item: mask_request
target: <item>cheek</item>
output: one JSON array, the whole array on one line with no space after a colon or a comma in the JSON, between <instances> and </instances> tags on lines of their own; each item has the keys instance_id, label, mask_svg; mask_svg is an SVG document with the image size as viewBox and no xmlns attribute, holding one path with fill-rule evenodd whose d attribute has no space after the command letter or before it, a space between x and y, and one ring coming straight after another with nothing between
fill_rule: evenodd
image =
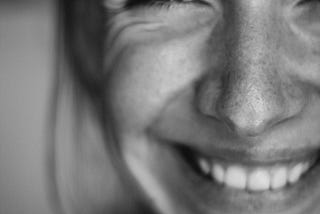
<instances>
[{"instance_id":1,"label":"cheek","mask_svg":"<svg viewBox=\"0 0 320 214\"><path fill-rule=\"evenodd\" d=\"M108 69L110 72L108 86L108 91L111 108L115 117L115 121L120 129L128 131L142 131L150 125L170 101L182 91L189 87L192 87L193 83L201 74L200 69L201 63L197 62L198 49L196 44L191 48L186 49L185 43L181 40L179 43L142 45L130 44L123 49Z\"/></svg>"},{"instance_id":2,"label":"cheek","mask_svg":"<svg viewBox=\"0 0 320 214\"><path fill-rule=\"evenodd\" d=\"M306 82L316 87L320 87L320 24L320 11L319 2L314 3L307 6L295 9L287 18L288 27L283 27L282 31L283 35L280 44L280 52L284 57L281 65L286 66L281 70L285 70L289 73L291 73L296 76L301 80Z\"/></svg>"},{"instance_id":3,"label":"cheek","mask_svg":"<svg viewBox=\"0 0 320 214\"><path fill-rule=\"evenodd\" d=\"M170 101L182 91L193 86L193 82L199 78L208 68L208 62L212 63L212 58L207 60L208 44L211 33L212 25L215 25L218 16L211 9L203 8L196 9L194 6L184 7L175 12L170 13L166 10L162 10L157 12L137 11L126 12L116 15L111 21L106 39L105 70L108 74L108 93L112 112L118 129L134 131L140 129L141 131L148 127L166 106Z\"/></svg>"}]
</instances>

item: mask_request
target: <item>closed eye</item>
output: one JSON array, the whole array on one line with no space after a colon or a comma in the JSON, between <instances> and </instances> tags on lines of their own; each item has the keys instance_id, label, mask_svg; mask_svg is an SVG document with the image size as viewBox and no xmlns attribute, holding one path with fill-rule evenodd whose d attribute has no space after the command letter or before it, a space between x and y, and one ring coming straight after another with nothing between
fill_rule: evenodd
<instances>
[{"instance_id":1,"label":"closed eye","mask_svg":"<svg viewBox=\"0 0 320 214\"><path fill-rule=\"evenodd\" d=\"M302 0L298 2L297 5L300 6L311 3L320 3L320 0Z\"/></svg>"},{"instance_id":2,"label":"closed eye","mask_svg":"<svg viewBox=\"0 0 320 214\"><path fill-rule=\"evenodd\" d=\"M142 6L153 7L151 6L157 7L155 6L162 7L170 7L171 5L178 4L209 4L204 1L200 0L128 0L126 6L126 8L132 8Z\"/></svg>"}]
</instances>

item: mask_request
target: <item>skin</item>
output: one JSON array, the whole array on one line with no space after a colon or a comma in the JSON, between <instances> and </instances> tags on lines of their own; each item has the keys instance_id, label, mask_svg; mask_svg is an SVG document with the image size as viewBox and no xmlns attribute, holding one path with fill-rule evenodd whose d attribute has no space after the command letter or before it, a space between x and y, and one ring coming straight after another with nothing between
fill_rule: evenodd
<instances>
[{"instance_id":1,"label":"skin","mask_svg":"<svg viewBox=\"0 0 320 214\"><path fill-rule=\"evenodd\" d=\"M250 193L225 189L217 186L195 173L177 153L173 146L183 145L211 158L220 157L235 163L244 163L256 165L265 165L286 160L298 160L303 156L309 157L320 148L320 3L316 1L305 2L294 0L243 0L171 2L166 5L137 5L124 9L124 2L111 1L105 0L105 7L112 14L107 24L105 63L105 71L108 76L106 84L106 99L113 119L108 124L113 127L115 138L120 147L120 156L126 166L157 210L161 213L237 214L284 213L296 214L320 212L320 184L313 178L320 175L317 170L297 186L275 193Z\"/></svg>"}]
</instances>

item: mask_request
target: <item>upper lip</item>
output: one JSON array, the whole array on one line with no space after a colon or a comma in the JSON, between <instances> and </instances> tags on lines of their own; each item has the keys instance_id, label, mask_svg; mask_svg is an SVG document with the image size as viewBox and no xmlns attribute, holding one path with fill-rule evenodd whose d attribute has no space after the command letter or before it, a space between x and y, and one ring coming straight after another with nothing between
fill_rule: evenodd
<instances>
[{"instance_id":1,"label":"upper lip","mask_svg":"<svg viewBox=\"0 0 320 214\"><path fill-rule=\"evenodd\" d=\"M318 156L319 151L316 149L307 148L297 149L290 148L278 150L280 149L259 150L259 148L251 148L246 150L242 149L234 148L224 148L212 147L209 149L200 148L195 146L186 146L182 143L177 143L188 150L210 159L216 159L227 162L231 163L235 163L247 165L255 165L259 166L279 164L284 163L282 164L293 162L301 162L313 160Z\"/></svg>"},{"instance_id":2,"label":"upper lip","mask_svg":"<svg viewBox=\"0 0 320 214\"><path fill-rule=\"evenodd\" d=\"M208 158L217 158L228 162L248 164L259 165L268 165L281 163L307 161L313 159L319 155L319 148L318 144L312 144L283 142L274 139L270 140L266 139L252 139L249 141L245 141L248 139L234 139L230 138L224 139L219 136L211 141L209 141L210 137L200 137L196 135L192 138L183 136L185 135L172 135L164 133L160 130L151 130L150 135L158 139L162 142L172 145L181 146L201 155Z\"/></svg>"},{"instance_id":3,"label":"upper lip","mask_svg":"<svg viewBox=\"0 0 320 214\"><path fill-rule=\"evenodd\" d=\"M254 138L241 138L222 131L220 132L215 129L211 130L206 128L200 129L204 126L194 124L193 126L182 124L180 127L175 125L173 128L171 123L166 123L159 126L153 126L149 131L150 136L154 137L172 145L179 145L184 146L209 158L219 158L228 162L253 164L262 165L285 162L294 162L312 159L318 155L320 149L318 141L305 136L296 134L292 135L291 132L281 132L278 130L267 135Z\"/></svg>"},{"instance_id":4,"label":"upper lip","mask_svg":"<svg viewBox=\"0 0 320 214\"><path fill-rule=\"evenodd\" d=\"M190 110L183 110L187 112L174 111L169 109L160 116L147 130L149 135L171 145L182 145L209 158L219 158L229 162L255 164L259 165L270 164L285 162L294 162L313 159L318 156L320 145L319 141L320 137L320 133L315 128L311 129L307 127L307 121L297 121L286 124L279 124L276 128L267 130L267 131L257 136L239 136L229 130L222 124L218 121L202 117L194 113Z\"/></svg>"}]
</instances>

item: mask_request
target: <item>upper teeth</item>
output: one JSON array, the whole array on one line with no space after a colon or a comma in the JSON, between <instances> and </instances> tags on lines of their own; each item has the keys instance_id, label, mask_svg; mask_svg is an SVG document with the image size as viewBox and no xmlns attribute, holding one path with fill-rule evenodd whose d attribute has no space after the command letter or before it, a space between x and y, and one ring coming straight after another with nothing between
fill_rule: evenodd
<instances>
[{"instance_id":1,"label":"upper teeth","mask_svg":"<svg viewBox=\"0 0 320 214\"><path fill-rule=\"evenodd\" d=\"M235 164L223 164L216 161L210 161L204 158L199 158L198 160L199 166L203 173L210 176L219 183L232 188L243 189L250 191L257 191L276 190L284 187L288 184L293 184L297 182L303 173L304 173L311 167L311 162L302 162L294 164L280 165L264 167L248 167L243 165Z\"/></svg>"}]
</instances>

